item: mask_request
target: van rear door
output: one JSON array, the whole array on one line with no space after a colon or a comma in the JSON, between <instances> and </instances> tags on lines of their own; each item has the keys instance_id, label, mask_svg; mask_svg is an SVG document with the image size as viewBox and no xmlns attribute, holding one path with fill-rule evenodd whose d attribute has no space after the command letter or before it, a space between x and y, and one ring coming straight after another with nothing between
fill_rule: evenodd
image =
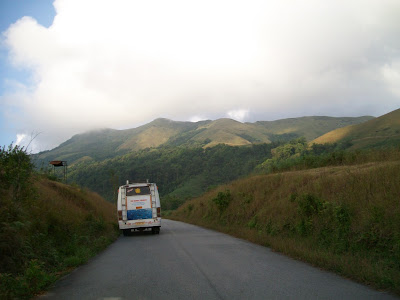
<instances>
[{"instance_id":1,"label":"van rear door","mask_svg":"<svg viewBox=\"0 0 400 300\"><path fill-rule=\"evenodd\" d=\"M152 219L152 199L150 190L150 186L135 186L131 187L126 187L127 214L127 220Z\"/></svg>"}]
</instances>

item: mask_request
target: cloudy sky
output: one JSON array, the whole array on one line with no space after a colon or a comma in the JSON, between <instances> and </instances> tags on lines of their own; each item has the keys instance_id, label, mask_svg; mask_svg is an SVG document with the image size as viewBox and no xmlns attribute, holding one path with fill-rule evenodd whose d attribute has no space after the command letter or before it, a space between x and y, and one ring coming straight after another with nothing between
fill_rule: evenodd
<instances>
[{"instance_id":1,"label":"cloudy sky","mask_svg":"<svg viewBox=\"0 0 400 300\"><path fill-rule=\"evenodd\" d=\"M154 0L148 1L126 0L1 0L0 103L0 145L7 145L14 141L23 145L34 135L39 134L30 146L34 152L53 148L73 135L92 129L108 127L118 129L137 127L159 117L187 121L228 117L244 122L248 122L314 115L341 116L381 115L400 107L400 0L216 0L189 1L185 0Z\"/></svg>"}]
</instances>

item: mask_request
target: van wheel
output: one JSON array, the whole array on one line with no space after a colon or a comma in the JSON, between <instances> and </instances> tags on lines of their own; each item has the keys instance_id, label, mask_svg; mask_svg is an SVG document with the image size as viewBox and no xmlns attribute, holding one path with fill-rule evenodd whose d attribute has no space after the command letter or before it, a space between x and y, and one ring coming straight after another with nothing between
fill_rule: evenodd
<instances>
[{"instance_id":1,"label":"van wheel","mask_svg":"<svg viewBox=\"0 0 400 300\"><path fill-rule=\"evenodd\" d=\"M123 231L123 235L125 236L129 236L130 232L131 231L127 229L123 229L125 230L121 230Z\"/></svg>"}]
</instances>

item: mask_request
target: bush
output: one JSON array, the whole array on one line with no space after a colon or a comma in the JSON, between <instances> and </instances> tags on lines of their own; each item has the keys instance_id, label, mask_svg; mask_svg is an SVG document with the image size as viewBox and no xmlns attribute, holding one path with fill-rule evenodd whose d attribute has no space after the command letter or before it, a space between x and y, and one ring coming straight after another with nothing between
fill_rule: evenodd
<instances>
[{"instance_id":1,"label":"bush","mask_svg":"<svg viewBox=\"0 0 400 300\"><path fill-rule=\"evenodd\" d=\"M44 263L40 262L35 259L29 261L24 273L22 276L13 276L10 274L0 274L0 282L2 283L0 289L0 296L4 299L30 299L32 295L41 291L50 284L55 281L56 277L48 273L44 268Z\"/></svg>"},{"instance_id":2,"label":"bush","mask_svg":"<svg viewBox=\"0 0 400 300\"><path fill-rule=\"evenodd\" d=\"M33 171L33 165L31 162L30 158L26 152L23 147L15 146L10 145L7 149L3 146L3 148L0 148L0 187L3 191L8 189L12 189L11 195L13 199L19 201L21 196L23 196L30 178Z\"/></svg>"},{"instance_id":3,"label":"bush","mask_svg":"<svg viewBox=\"0 0 400 300\"><path fill-rule=\"evenodd\" d=\"M7 148L0 148L0 242L0 251L2 254L0 257L0 272L9 271L14 272L22 267L26 261L20 257L24 257L31 251L24 238L29 227L24 218L26 209L35 197L35 193L31 179L33 168L29 157L23 148L11 145Z\"/></svg>"},{"instance_id":4,"label":"bush","mask_svg":"<svg viewBox=\"0 0 400 300\"><path fill-rule=\"evenodd\" d=\"M217 205L217 206L219 210L220 214L228 207L232 199L232 196L229 190L224 191L226 192L219 192L216 197L212 199L212 202Z\"/></svg>"},{"instance_id":5,"label":"bush","mask_svg":"<svg viewBox=\"0 0 400 300\"><path fill-rule=\"evenodd\" d=\"M302 236L313 235L318 241L320 246L327 248L332 248L333 252L338 253L348 250L349 244L349 237L351 225L351 214L349 209L345 206L341 204L336 204L325 201L314 195L307 193L299 196L292 193L290 198L291 202L296 201L298 205L298 211L300 218L300 220L297 226L297 230Z\"/></svg>"}]
</instances>

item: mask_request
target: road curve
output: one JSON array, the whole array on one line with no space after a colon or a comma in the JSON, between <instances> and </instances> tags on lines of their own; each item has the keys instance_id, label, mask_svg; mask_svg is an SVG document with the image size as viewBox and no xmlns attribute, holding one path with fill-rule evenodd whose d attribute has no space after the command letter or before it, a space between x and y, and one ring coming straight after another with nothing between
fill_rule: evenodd
<instances>
[{"instance_id":1,"label":"road curve","mask_svg":"<svg viewBox=\"0 0 400 300\"><path fill-rule=\"evenodd\" d=\"M40 299L185 299L193 300L198 299L400 299L392 295L374 290L341 277L318 269L273 252L268 248L256 245L224 234L176 221L163 220L162 227L160 235L140 234L120 238L103 252L88 263L57 282L51 290Z\"/></svg>"}]
</instances>

